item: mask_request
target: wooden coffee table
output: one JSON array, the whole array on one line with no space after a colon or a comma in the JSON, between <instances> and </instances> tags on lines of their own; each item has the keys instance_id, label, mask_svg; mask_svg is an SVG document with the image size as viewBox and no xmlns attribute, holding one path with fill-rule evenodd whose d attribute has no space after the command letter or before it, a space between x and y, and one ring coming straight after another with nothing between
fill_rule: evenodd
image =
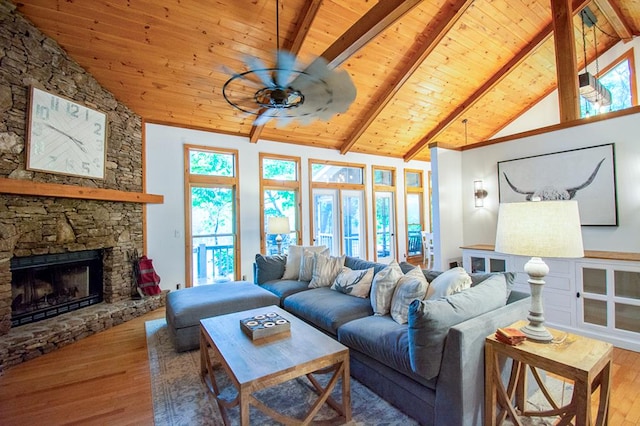
<instances>
[{"instance_id":1,"label":"wooden coffee table","mask_svg":"<svg viewBox=\"0 0 640 426\"><path fill-rule=\"evenodd\" d=\"M201 377L218 402L225 424L229 424L226 409L240 405L240 425L249 425L249 406L253 405L272 418L283 424L309 424L325 402L338 413L336 420L348 423L351 419L350 380L349 355L348 348L285 311L276 306L269 306L200 320ZM272 408L266 406L252 394L258 390L271 387L304 375L306 375L317 391L318 397L304 419L296 419L279 413ZM251 340L240 328L239 320L274 311L291 322L290 331L256 340ZM214 376L213 361L220 361L228 376L236 387L238 394L231 402L220 398L220 390ZM311 373L333 371L333 375L325 387L321 386ZM342 378L342 396L340 404L330 396L339 378Z\"/></svg>"}]
</instances>

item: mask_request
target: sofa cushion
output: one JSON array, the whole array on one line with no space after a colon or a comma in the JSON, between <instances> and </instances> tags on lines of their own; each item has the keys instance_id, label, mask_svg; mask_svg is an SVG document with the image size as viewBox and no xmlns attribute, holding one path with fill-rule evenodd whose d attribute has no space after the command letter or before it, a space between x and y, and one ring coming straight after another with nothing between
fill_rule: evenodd
<instances>
[{"instance_id":1,"label":"sofa cushion","mask_svg":"<svg viewBox=\"0 0 640 426\"><path fill-rule=\"evenodd\" d=\"M409 307L408 321L409 325L409 352L412 370L427 379L431 379L439 374L445 340L449 330L452 326L505 305L507 296L507 284L503 274L491 276L476 286L438 300L414 300Z\"/></svg>"},{"instance_id":2,"label":"sofa cushion","mask_svg":"<svg viewBox=\"0 0 640 426\"><path fill-rule=\"evenodd\" d=\"M470 287L472 280L468 273L462 267L456 267L444 272L435 278L430 284L426 294L425 298L432 300L447 296L458 292Z\"/></svg>"},{"instance_id":3,"label":"sofa cushion","mask_svg":"<svg viewBox=\"0 0 640 426\"><path fill-rule=\"evenodd\" d=\"M419 266L417 266L412 270L408 272L400 278L397 284L393 295L390 312L393 319L400 324L405 324L408 320L408 314L409 306L414 299L423 299L427 291L428 283Z\"/></svg>"},{"instance_id":4,"label":"sofa cushion","mask_svg":"<svg viewBox=\"0 0 640 426\"><path fill-rule=\"evenodd\" d=\"M303 291L308 290L308 282L304 281L292 280L272 280L261 284L261 287L271 292L280 298L280 304L282 304L282 300L291 295Z\"/></svg>"},{"instance_id":5,"label":"sofa cushion","mask_svg":"<svg viewBox=\"0 0 640 426\"><path fill-rule=\"evenodd\" d=\"M279 279L283 276L285 268L286 256L277 255L273 256L267 256L260 254L256 254L255 258L256 268L256 274L255 281L257 284L261 284L267 281Z\"/></svg>"},{"instance_id":6,"label":"sofa cushion","mask_svg":"<svg viewBox=\"0 0 640 426\"><path fill-rule=\"evenodd\" d=\"M327 287L331 286L335 279L342 269L344 265L345 256L336 257L325 255L321 253L315 253L313 272L311 280L309 284L309 288Z\"/></svg>"},{"instance_id":7,"label":"sofa cushion","mask_svg":"<svg viewBox=\"0 0 640 426\"><path fill-rule=\"evenodd\" d=\"M305 321L309 322L331 334L336 335L339 327L352 320L372 315L372 311L370 303L368 299L353 297L334 291L327 287L322 287L294 294L286 298L283 305L286 310L294 314Z\"/></svg>"},{"instance_id":8,"label":"sofa cushion","mask_svg":"<svg viewBox=\"0 0 640 426\"><path fill-rule=\"evenodd\" d=\"M389 366L402 373L412 375L413 373L411 367L408 349L408 326L396 323L388 314L384 316L369 316L351 321L341 326L338 330L338 340L345 345L369 356L384 364Z\"/></svg>"},{"instance_id":9,"label":"sofa cushion","mask_svg":"<svg viewBox=\"0 0 640 426\"><path fill-rule=\"evenodd\" d=\"M387 265L380 263L365 260L355 257L350 256L346 256L344 266L348 267L353 270L362 270L372 268L374 268L374 275L378 274L381 271L386 268Z\"/></svg>"},{"instance_id":10,"label":"sofa cushion","mask_svg":"<svg viewBox=\"0 0 640 426\"><path fill-rule=\"evenodd\" d=\"M422 271L426 279L430 283L438 276L444 272L440 271L424 269ZM401 261L399 265L403 273L406 273L415 268L416 266L405 261Z\"/></svg>"},{"instance_id":11,"label":"sofa cushion","mask_svg":"<svg viewBox=\"0 0 640 426\"><path fill-rule=\"evenodd\" d=\"M327 250L326 246L308 246L290 245L288 249L288 253L286 262L285 269L282 279L286 279L290 280L293 279L297 280L299 276L300 266L302 254L304 249L314 252L321 252Z\"/></svg>"},{"instance_id":12,"label":"sofa cushion","mask_svg":"<svg viewBox=\"0 0 640 426\"><path fill-rule=\"evenodd\" d=\"M347 267L343 267L341 271L335 279L331 287L331 289L342 293L357 297L365 298L369 297L372 282L374 274L374 269L370 268L365 270L352 270Z\"/></svg>"}]
</instances>

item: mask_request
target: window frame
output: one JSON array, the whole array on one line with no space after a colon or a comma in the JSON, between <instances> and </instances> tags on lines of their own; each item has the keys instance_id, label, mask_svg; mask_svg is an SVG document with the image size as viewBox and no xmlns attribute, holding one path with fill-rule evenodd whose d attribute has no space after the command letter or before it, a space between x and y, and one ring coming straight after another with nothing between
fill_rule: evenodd
<instances>
[{"instance_id":1,"label":"window frame","mask_svg":"<svg viewBox=\"0 0 640 426\"><path fill-rule=\"evenodd\" d=\"M261 253L267 254L265 220L265 212L264 195L266 190L291 190L295 192L296 196L296 206L295 210L296 214L295 223L291 224L292 232L296 232L296 239L295 243L299 245L302 244L303 235L302 232L302 213L301 190L302 186L301 173L301 159L300 157L266 153L259 153L260 192L260 247ZM296 180L264 179L264 159L288 161L296 162Z\"/></svg>"},{"instance_id":2,"label":"window frame","mask_svg":"<svg viewBox=\"0 0 640 426\"><path fill-rule=\"evenodd\" d=\"M234 196L234 210L233 227L235 236L234 240L234 279L239 281L240 275L241 244L240 213L240 193L239 170L239 151L235 149L220 148L200 145L183 144L184 166L184 207L185 227L184 231L185 239L185 287L193 287L193 282L192 267L193 245L191 209L191 190L193 186L208 187L215 187L219 186L232 188ZM224 176L193 174L191 173L190 156L190 151L199 151L211 153L230 154L234 157L233 161L234 169L233 176Z\"/></svg>"}]
</instances>

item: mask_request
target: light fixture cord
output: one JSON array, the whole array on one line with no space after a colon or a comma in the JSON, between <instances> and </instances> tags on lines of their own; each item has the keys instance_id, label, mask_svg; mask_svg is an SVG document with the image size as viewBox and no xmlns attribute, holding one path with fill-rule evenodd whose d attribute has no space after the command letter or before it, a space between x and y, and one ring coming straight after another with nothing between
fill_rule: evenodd
<instances>
[{"instance_id":1,"label":"light fixture cord","mask_svg":"<svg viewBox=\"0 0 640 426\"><path fill-rule=\"evenodd\" d=\"M582 34L583 48L584 62L584 66L585 72L588 72L587 65L586 41L585 28L585 26L584 17L583 16L582 23Z\"/></svg>"},{"instance_id":2,"label":"light fixture cord","mask_svg":"<svg viewBox=\"0 0 640 426\"><path fill-rule=\"evenodd\" d=\"M467 127L468 119L464 118L462 121L464 125L465 143L466 146L468 143L468 138Z\"/></svg>"},{"instance_id":3,"label":"light fixture cord","mask_svg":"<svg viewBox=\"0 0 640 426\"><path fill-rule=\"evenodd\" d=\"M279 0L276 0L276 41L277 49L278 53L280 51L279 32Z\"/></svg>"}]
</instances>

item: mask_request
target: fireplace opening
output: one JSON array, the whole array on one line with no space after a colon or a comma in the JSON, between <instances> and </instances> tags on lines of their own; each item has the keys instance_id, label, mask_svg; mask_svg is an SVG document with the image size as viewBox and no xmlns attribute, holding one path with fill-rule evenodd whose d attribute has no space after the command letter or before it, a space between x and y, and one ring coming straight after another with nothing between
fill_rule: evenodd
<instances>
[{"instance_id":1,"label":"fireplace opening","mask_svg":"<svg viewBox=\"0 0 640 426\"><path fill-rule=\"evenodd\" d=\"M12 292L12 327L30 323L49 318L101 302L103 298L103 250L90 250L76 252L30 256L26 257L15 257L11 259L11 266L12 278L11 284Z\"/></svg>"}]
</instances>

